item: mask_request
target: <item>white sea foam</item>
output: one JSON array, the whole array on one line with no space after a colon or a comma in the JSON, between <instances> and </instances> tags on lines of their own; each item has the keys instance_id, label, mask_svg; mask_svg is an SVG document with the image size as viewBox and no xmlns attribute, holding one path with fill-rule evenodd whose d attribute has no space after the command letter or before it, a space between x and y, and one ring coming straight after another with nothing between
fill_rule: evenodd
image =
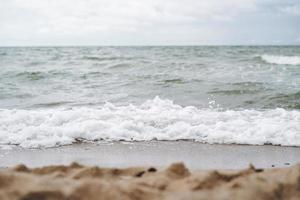
<instances>
[{"instance_id":1,"label":"white sea foam","mask_svg":"<svg viewBox=\"0 0 300 200\"><path fill-rule=\"evenodd\" d=\"M300 65L300 56L284 56L268 55L263 55L261 56L262 60L263 60L268 63L274 64L289 65Z\"/></svg>"},{"instance_id":2,"label":"white sea foam","mask_svg":"<svg viewBox=\"0 0 300 200\"><path fill-rule=\"evenodd\" d=\"M289 111L282 109L277 109L261 111L254 110L232 111L234 110L222 111L218 111L210 109L203 110L192 106L184 107L175 104L169 100L163 100L157 97L155 99L147 101L141 105L137 106L132 105L124 106L118 106L108 103L98 109L92 108L76 108L65 110L58 109L44 110L0 110L0 144L15 144L27 148L50 147L71 144L75 142L79 139L90 141L103 139L108 141L115 140L136 141L151 140L155 139L160 140L169 140L190 139L202 142L213 143L221 143L254 144L261 145L267 143L277 145L289 145L300 146L300 111Z\"/></svg>"}]
</instances>

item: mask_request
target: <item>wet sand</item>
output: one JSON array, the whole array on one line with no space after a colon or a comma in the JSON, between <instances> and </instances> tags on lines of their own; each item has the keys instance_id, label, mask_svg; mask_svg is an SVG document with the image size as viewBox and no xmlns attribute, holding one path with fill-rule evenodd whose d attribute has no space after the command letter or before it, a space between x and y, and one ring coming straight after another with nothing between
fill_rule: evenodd
<instances>
[{"instance_id":1,"label":"wet sand","mask_svg":"<svg viewBox=\"0 0 300 200\"><path fill-rule=\"evenodd\" d=\"M43 149L24 149L17 147L5 150L5 148L0 149L0 167L7 167L16 165L22 163L30 167L36 167L61 164L67 165L72 162L76 162L87 165L95 165L103 167L120 167L147 166L151 165L159 167L164 167L175 162L184 162L187 167L192 170L199 169L240 169L248 167L250 163L259 168L285 167L300 162L300 148L296 147L286 147L266 145L262 146L236 145L215 145L205 144L189 141L152 141L150 142L138 142L130 143L126 142L96 143L98 144L85 143L77 144L55 148Z\"/></svg>"}]
</instances>

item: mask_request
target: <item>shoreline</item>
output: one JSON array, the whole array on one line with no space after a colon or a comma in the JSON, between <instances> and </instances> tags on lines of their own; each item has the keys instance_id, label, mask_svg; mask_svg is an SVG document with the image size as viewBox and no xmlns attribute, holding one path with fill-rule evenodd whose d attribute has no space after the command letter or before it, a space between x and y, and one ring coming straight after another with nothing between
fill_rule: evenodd
<instances>
[{"instance_id":1,"label":"shoreline","mask_svg":"<svg viewBox=\"0 0 300 200\"><path fill-rule=\"evenodd\" d=\"M109 142L83 143L53 148L41 149L26 149L18 147L14 147L11 149L0 149L0 168L12 167L18 164L24 164L30 167L40 167L50 165L68 165L73 162L77 162L84 165L94 165L102 167L121 167L119 168L138 166L147 166L164 167L176 162L183 162L189 169L194 170L227 169L241 169L246 168L251 164L259 168L279 168L297 164L300 160L300 147L292 147L265 145L261 146L239 145L206 144L190 141L148 141L146 142Z\"/></svg>"}]
</instances>

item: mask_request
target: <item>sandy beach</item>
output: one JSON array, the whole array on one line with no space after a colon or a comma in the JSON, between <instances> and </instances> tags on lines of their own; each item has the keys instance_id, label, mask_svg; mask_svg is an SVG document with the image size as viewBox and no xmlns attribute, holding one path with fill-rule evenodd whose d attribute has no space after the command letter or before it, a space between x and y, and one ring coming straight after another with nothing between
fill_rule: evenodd
<instances>
[{"instance_id":1,"label":"sandy beach","mask_svg":"<svg viewBox=\"0 0 300 200\"><path fill-rule=\"evenodd\" d=\"M10 149L3 146L0 155L1 168L0 173L0 199L7 200L49 199L54 200L87 199L91 200L96 199L253 199L254 194L256 199L300 199L300 167L298 163L300 159L300 148L294 147L266 146L228 145L215 145L205 144L189 141L153 141L151 142L137 142L133 143L123 142L84 143L56 148L40 149L24 149L17 147Z\"/></svg>"},{"instance_id":2,"label":"sandy beach","mask_svg":"<svg viewBox=\"0 0 300 200\"><path fill-rule=\"evenodd\" d=\"M231 170L223 171L212 170L200 171L187 169L183 163L175 163L166 168L146 167L137 167L120 169L114 168L86 167L76 163L66 166L50 166L30 169L23 165L19 165L13 168L2 170L0 173L0 198L3 200L55 200L75 200L87 199L91 200L102 199L180 199L229 199L265 199L300 199L300 165L279 169L259 169L251 165L246 169L238 171Z\"/></svg>"}]
</instances>

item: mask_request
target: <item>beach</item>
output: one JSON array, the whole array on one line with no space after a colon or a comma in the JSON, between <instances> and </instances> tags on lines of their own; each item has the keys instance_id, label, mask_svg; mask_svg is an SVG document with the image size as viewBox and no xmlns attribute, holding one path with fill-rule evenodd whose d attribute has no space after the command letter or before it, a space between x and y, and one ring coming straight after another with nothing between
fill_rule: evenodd
<instances>
[{"instance_id":1,"label":"beach","mask_svg":"<svg viewBox=\"0 0 300 200\"><path fill-rule=\"evenodd\" d=\"M0 153L0 196L2 200L47 199L65 200L74 199L195 199L253 199L254 194L256 199L300 199L300 167L299 163L300 157L300 148L265 145L261 146L239 145L213 145L190 141L149 141L147 142L111 142L83 143L54 148L38 149L24 149L19 147L1 148Z\"/></svg>"},{"instance_id":2,"label":"beach","mask_svg":"<svg viewBox=\"0 0 300 200\"><path fill-rule=\"evenodd\" d=\"M300 165L296 164L299 160L299 148L290 147L268 146L220 145L213 145L184 141L175 142L106 143L98 144L81 144L57 148L43 149L9 149L0 151L1 158L0 183L0 199L5 200L53 199L57 200L84 199L189 199L253 199L254 194L256 199L300 199Z\"/></svg>"},{"instance_id":3,"label":"beach","mask_svg":"<svg viewBox=\"0 0 300 200\"><path fill-rule=\"evenodd\" d=\"M267 170L259 169L255 169L252 165L247 169L240 171L190 171L181 163L175 163L164 169L148 168L128 168L124 169L110 168L86 167L74 163L68 166L50 166L42 168L29 169L22 165L16 167L5 172L1 171L0 176L1 183L0 196L4 200L15 200L19 199L26 200L41 200L45 199L50 200L78 200L85 199L94 200L103 199L107 200L114 199L175 199L242 199L249 200L254 198L259 200L276 199L293 199L295 200L300 198L299 186L300 182L300 165L288 168Z\"/></svg>"},{"instance_id":4,"label":"beach","mask_svg":"<svg viewBox=\"0 0 300 200\"><path fill-rule=\"evenodd\" d=\"M247 168L250 163L260 168L284 167L296 164L300 161L300 147L287 147L267 145L226 145L206 144L190 141L148 141L146 142L108 142L86 143L76 144L54 148L34 149L26 149L16 146L6 150L4 145L0 151L0 167L11 167L20 164L24 164L30 167L40 167L50 165L68 165L73 162L77 162L86 165L96 165L102 167L119 167L148 166L153 165L157 167L164 167L176 162L184 162L187 167L192 170L209 169L240 169Z\"/></svg>"},{"instance_id":5,"label":"beach","mask_svg":"<svg viewBox=\"0 0 300 200\"><path fill-rule=\"evenodd\" d=\"M206 1L188 0L184 1L176 0L90 0L86 1L74 0L3 0L0 4L0 200L300 200L300 0L275 1L267 0L212 0Z\"/></svg>"}]
</instances>

